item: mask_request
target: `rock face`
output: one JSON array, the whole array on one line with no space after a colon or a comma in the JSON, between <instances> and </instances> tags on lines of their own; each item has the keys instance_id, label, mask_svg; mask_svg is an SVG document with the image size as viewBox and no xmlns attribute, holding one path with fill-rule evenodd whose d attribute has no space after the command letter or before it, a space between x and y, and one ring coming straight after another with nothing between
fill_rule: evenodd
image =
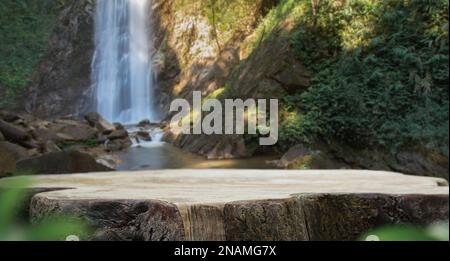
<instances>
[{"instance_id":1,"label":"rock face","mask_svg":"<svg viewBox=\"0 0 450 261\"><path fill-rule=\"evenodd\" d=\"M273 162L276 167L291 169L334 169L338 168L349 169L365 169L393 171L409 174L439 177L449 180L448 167L448 158L444 156L426 149L418 147L409 148L408 150L404 149L394 153L378 149L357 149L341 144L321 144L309 145L299 144L294 146L285 153L280 160Z\"/></svg>"},{"instance_id":2,"label":"rock face","mask_svg":"<svg viewBox=\"0 0 450 261\"><path fill-rule=\"evenodd\" d=\"M408 176L394 173L361 171L279 171L178 170L174 171L157 171L57 176L34 176L34 187L46 192L35 194L30 203L30 216L35 223L50 215L62 213L79 217L85 220L96 229L90 240L228 240L232 241L251 240L354 240L369 230L387 224L410 224L423 225L448 219L448 183L443 179Z\"/></svg>"},{"instance_id":3,"label":"rock face","mask_svg":"<svg viewBox=\"0 0 450 261\"><path fill-rule=\"evenodd\" d=\"M248 151L243 137L238 135L203 135L205 134L197 135L181 135L177 136L169 131L164 135L163 140L192 153L200 154L211 160L220 159L225 159L244 158L252 155L249 151Z\"/></svg>"},{"instance_id":4,"label":"rock face","mask_svg":"<svg viewBox=\"0 0 450 261\"><path fill-rule=\"evenodd\" d=\"M177 8L176 1L161 1L154 10L155 17L156 38L155 47L157 51L156 57L163 57L160 63L156 63L159 82L161 107L163 111L169 111L170 101L176 98L184 98L191 100L193 91L199 91L206 97L227 88L233 92L233 96L245 99L250 98L275 98L282 97L287 93L309 86L309 79L304 74L304 69L302 64L294 59L290 49L289 36L282 41L275 41L265 44L255 56L249 57L246 48L246 44L253 34L259 19L265 15L267 10L278 1L269 0L255 0L247 7L248 11L234 27L232 31L222 32L219 40L214 37L214 28L205 16L198 3L189 4L182 8ZM193 153L199 154L211 159L238 158L246 157L254 153L246 145L243 137L219 135L174 136L168 132L164 140L171 142L176 146ZM243 68L239 67L248 60Z\"/></svg>"},{"instance_id":5,"label":"rock face","mask_svg":"<svg viewBox=\"0 0 450 261\"><path fill-rule=\"evenodd\" d=\"M96 3L91 0L79 0L77 1L68 1L63 11L61 12L57 26L54 30L49 45L49 53L42 61L35 72L34 83L25 94L22 102L27 111L42 117L59 117L71 114L82 114L88 111L91 103L90 86L91 63L94 47L94 14L93 9Z\"/></svg>"}]
</instances>

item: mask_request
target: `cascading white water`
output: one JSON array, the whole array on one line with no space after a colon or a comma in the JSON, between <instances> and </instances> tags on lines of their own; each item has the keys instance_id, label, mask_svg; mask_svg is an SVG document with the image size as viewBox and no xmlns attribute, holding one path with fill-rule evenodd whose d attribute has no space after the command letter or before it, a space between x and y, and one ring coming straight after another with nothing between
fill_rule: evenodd
<instances>
[{"instance_id":1,"label":"cascading white water","mask_svg":"<svg viewBox=\"0 0 450 261\"><path fill-rule=\"evenodd\" d=\"M149 22L150 0L97 0L95 24L96 22L96 47L92 65L92 77L95 90L95 98L96 110L109 121L127 123L136 123L143 119L158 120L154 108L154 89L155 83L150 54L151 47Z\"/></svg>"}]
</instances>

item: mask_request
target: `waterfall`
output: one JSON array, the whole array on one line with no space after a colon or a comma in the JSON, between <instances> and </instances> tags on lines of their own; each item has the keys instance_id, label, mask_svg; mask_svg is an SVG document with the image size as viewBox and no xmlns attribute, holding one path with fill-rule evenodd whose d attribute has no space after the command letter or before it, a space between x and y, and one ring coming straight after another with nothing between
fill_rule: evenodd
<instances>
[{"instance_id":1,"label":"waterfall","mask_svg":"<svg viewBox=\"0 0 450 261\"><path fill-rule=\"evenodd\" d=\"M158 121L154 106L154 93L155 81L150 54L152 45L149 39L152 33L149 24L151 0L97 0L95 23L95 52L92 64L92 79L95 92L95 106L97 111L106 119L112 122L135 123L147 118L152 121Z\"/></svg>"}]
</instances>

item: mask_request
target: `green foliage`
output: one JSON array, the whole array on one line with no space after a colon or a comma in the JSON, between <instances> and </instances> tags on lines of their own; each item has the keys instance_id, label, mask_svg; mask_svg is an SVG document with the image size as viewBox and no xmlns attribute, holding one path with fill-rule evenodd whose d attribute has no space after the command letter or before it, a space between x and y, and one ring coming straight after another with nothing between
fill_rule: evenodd
<instances>
[{"instance_id":1,"label":"green foliage","mask_svg":"<svg viewBox=\"0 0 450 261\"><path fill-rule=\"evenodd\" d=\"M357 146L382 146L394 151L403 145L420 144L448 155L448 126L449 122L448 105L448 2L443 0L429 1L398 1L352 0L350 1L320 1L314 16L310 6L298 22L298 28L292 38L292 45L298 58L306 65L312 76L312 86L308 91L288 97L285 102L290 111L304 112L297 117L299 125L286 123L287 129L297 134L296 138L299 143L312 137L339 140ZM306 6L307 1L298 1ZM287 142L294 142L290 138Z\"/></svg>"},{"instance_id":2,"label":"green foliage","mask_svg":"<svg viewBox=\"0 0 450 261\"><path fill-rule=\"evenodd\" d=\"M65 1L43 0L38 1L32 0L2 0L0 3L0 85L2 97L0 101L1 106L13 101L16 93L20 89L30 85L34 68L39 61L46 53L51 30L55 24L57 11Z\"/></svg>"},{"instance_id":3,"label":"green foliage","mask_svg":"<svg viewBox=\"0 0 450 261\"><path fill-rule=\"evenodd\" d=\"M283 151L287 150L295 144L300 143L309 144L314 141L314 136L311 135L311 133L316 133L321 131L320 126L317 122L311 121L302 114L294 112L288 113L282 118L282 122L280 126L279 133L279 148Z\"/></svg>"},{"instance_id":4,"label":"green foliage","mask_svg":"<svg viewBox=\"0 0 450 261\"><path fill-rule=\"evenodd\" d=\"M268 39L273 33L276 29L280 28L282 22L289 19L295 22L299 20L306 11L308 7L307 1L301 0L281 0L274 8L273 7L259 24L256 30L252 41L249 42L247 48L250 53L256 48L264 41Z\"/></svg>"},{"instance_id":5,"label":"green foliage","mask_svg":"<svg viewBox=\"0 0 450 261\"><path fill-rule=\"evenodd\" d=\"M359 240L366 241L429 241L449 241L449 225L447 221L447 223L437 224L432 225L425 228L409 225L405 225L387 226L379 228L364 234Z\"/></svg>"},{"instance_id":6,"label":"green foliage","mask_svg":"<svg viewBox=\"0 0 450 261\"><path fill-rule=\"evenodd\" d=\"M30 185L30 181L26 178L15 178L2 183L0 194L0 241L44 241L65 240L68 235L75 235L82 239L88 236L89 231L86 225L78 219L65 216L50 216L35 224L28 224L18 218L26 203L27 195L25 188Z\"/></svg>"},{"instance_id":7,"label":"green foliage","mask_svg":"<svg viewBox=\"0 0 450 261\"><path fill-rule=\"evenodd\" d=\"M7 227L13 222L15 217L20 209L18 203L25 201L26 194L19 188L27 184L27 180L15 179L6 185L12 188L1 192L0 197L1 201L0 208L0 235L4 234Z\"/></svg>"}]
</instances>

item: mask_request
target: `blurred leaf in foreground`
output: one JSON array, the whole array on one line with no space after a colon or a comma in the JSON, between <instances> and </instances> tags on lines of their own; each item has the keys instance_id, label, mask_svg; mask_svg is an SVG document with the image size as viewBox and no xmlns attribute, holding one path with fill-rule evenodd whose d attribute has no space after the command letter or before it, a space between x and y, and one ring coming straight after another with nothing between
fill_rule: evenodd
<instances>
[{"instance_id":1,"label":"blurred leaf in foreground","mask_svg":"<svg viewBox=\"0 0 450 261\"><path fill-rule=\"evenodd\" d=\"M363 235L359 240L368 241L449 241L449 226L448 222L446 223L439 223L431 225L425 228L410 225L406 225L388 226L373 230Z\"/></svg>"},{"instance_id":2,"label":"blurred leaf in foreground","mask_svg":"<svg viewBox=\"0 0 450 261\"><path fill-rule=\"evenodd\" d=\"M22 188L27 186L28 181L22 178L18 179L13 179L8 181L5 186L7 188L0 190L0 235L8 226L13 221L15 216L17 215L20 210L20 206L23 205L26 196Z\"/></svg>"},{"instance_id":3,"label":"blurred leaf in foreground","mask_svg":"<svg viewBox=\"0 0 450 261\"><path fill-rule=\"evenodd\" d=\"M0 189L0 241L48 241L65 240L69 237L82 239L87 238L88 232L87 226L80 220L72 217L62 216L51 216L33 224L27 222L20 219L20 213L25 208L26 200L28 196L25 188L29 187L31 183L29 179L24 177L11 179L4 183Z\"/></svg>"}]
</instances>

